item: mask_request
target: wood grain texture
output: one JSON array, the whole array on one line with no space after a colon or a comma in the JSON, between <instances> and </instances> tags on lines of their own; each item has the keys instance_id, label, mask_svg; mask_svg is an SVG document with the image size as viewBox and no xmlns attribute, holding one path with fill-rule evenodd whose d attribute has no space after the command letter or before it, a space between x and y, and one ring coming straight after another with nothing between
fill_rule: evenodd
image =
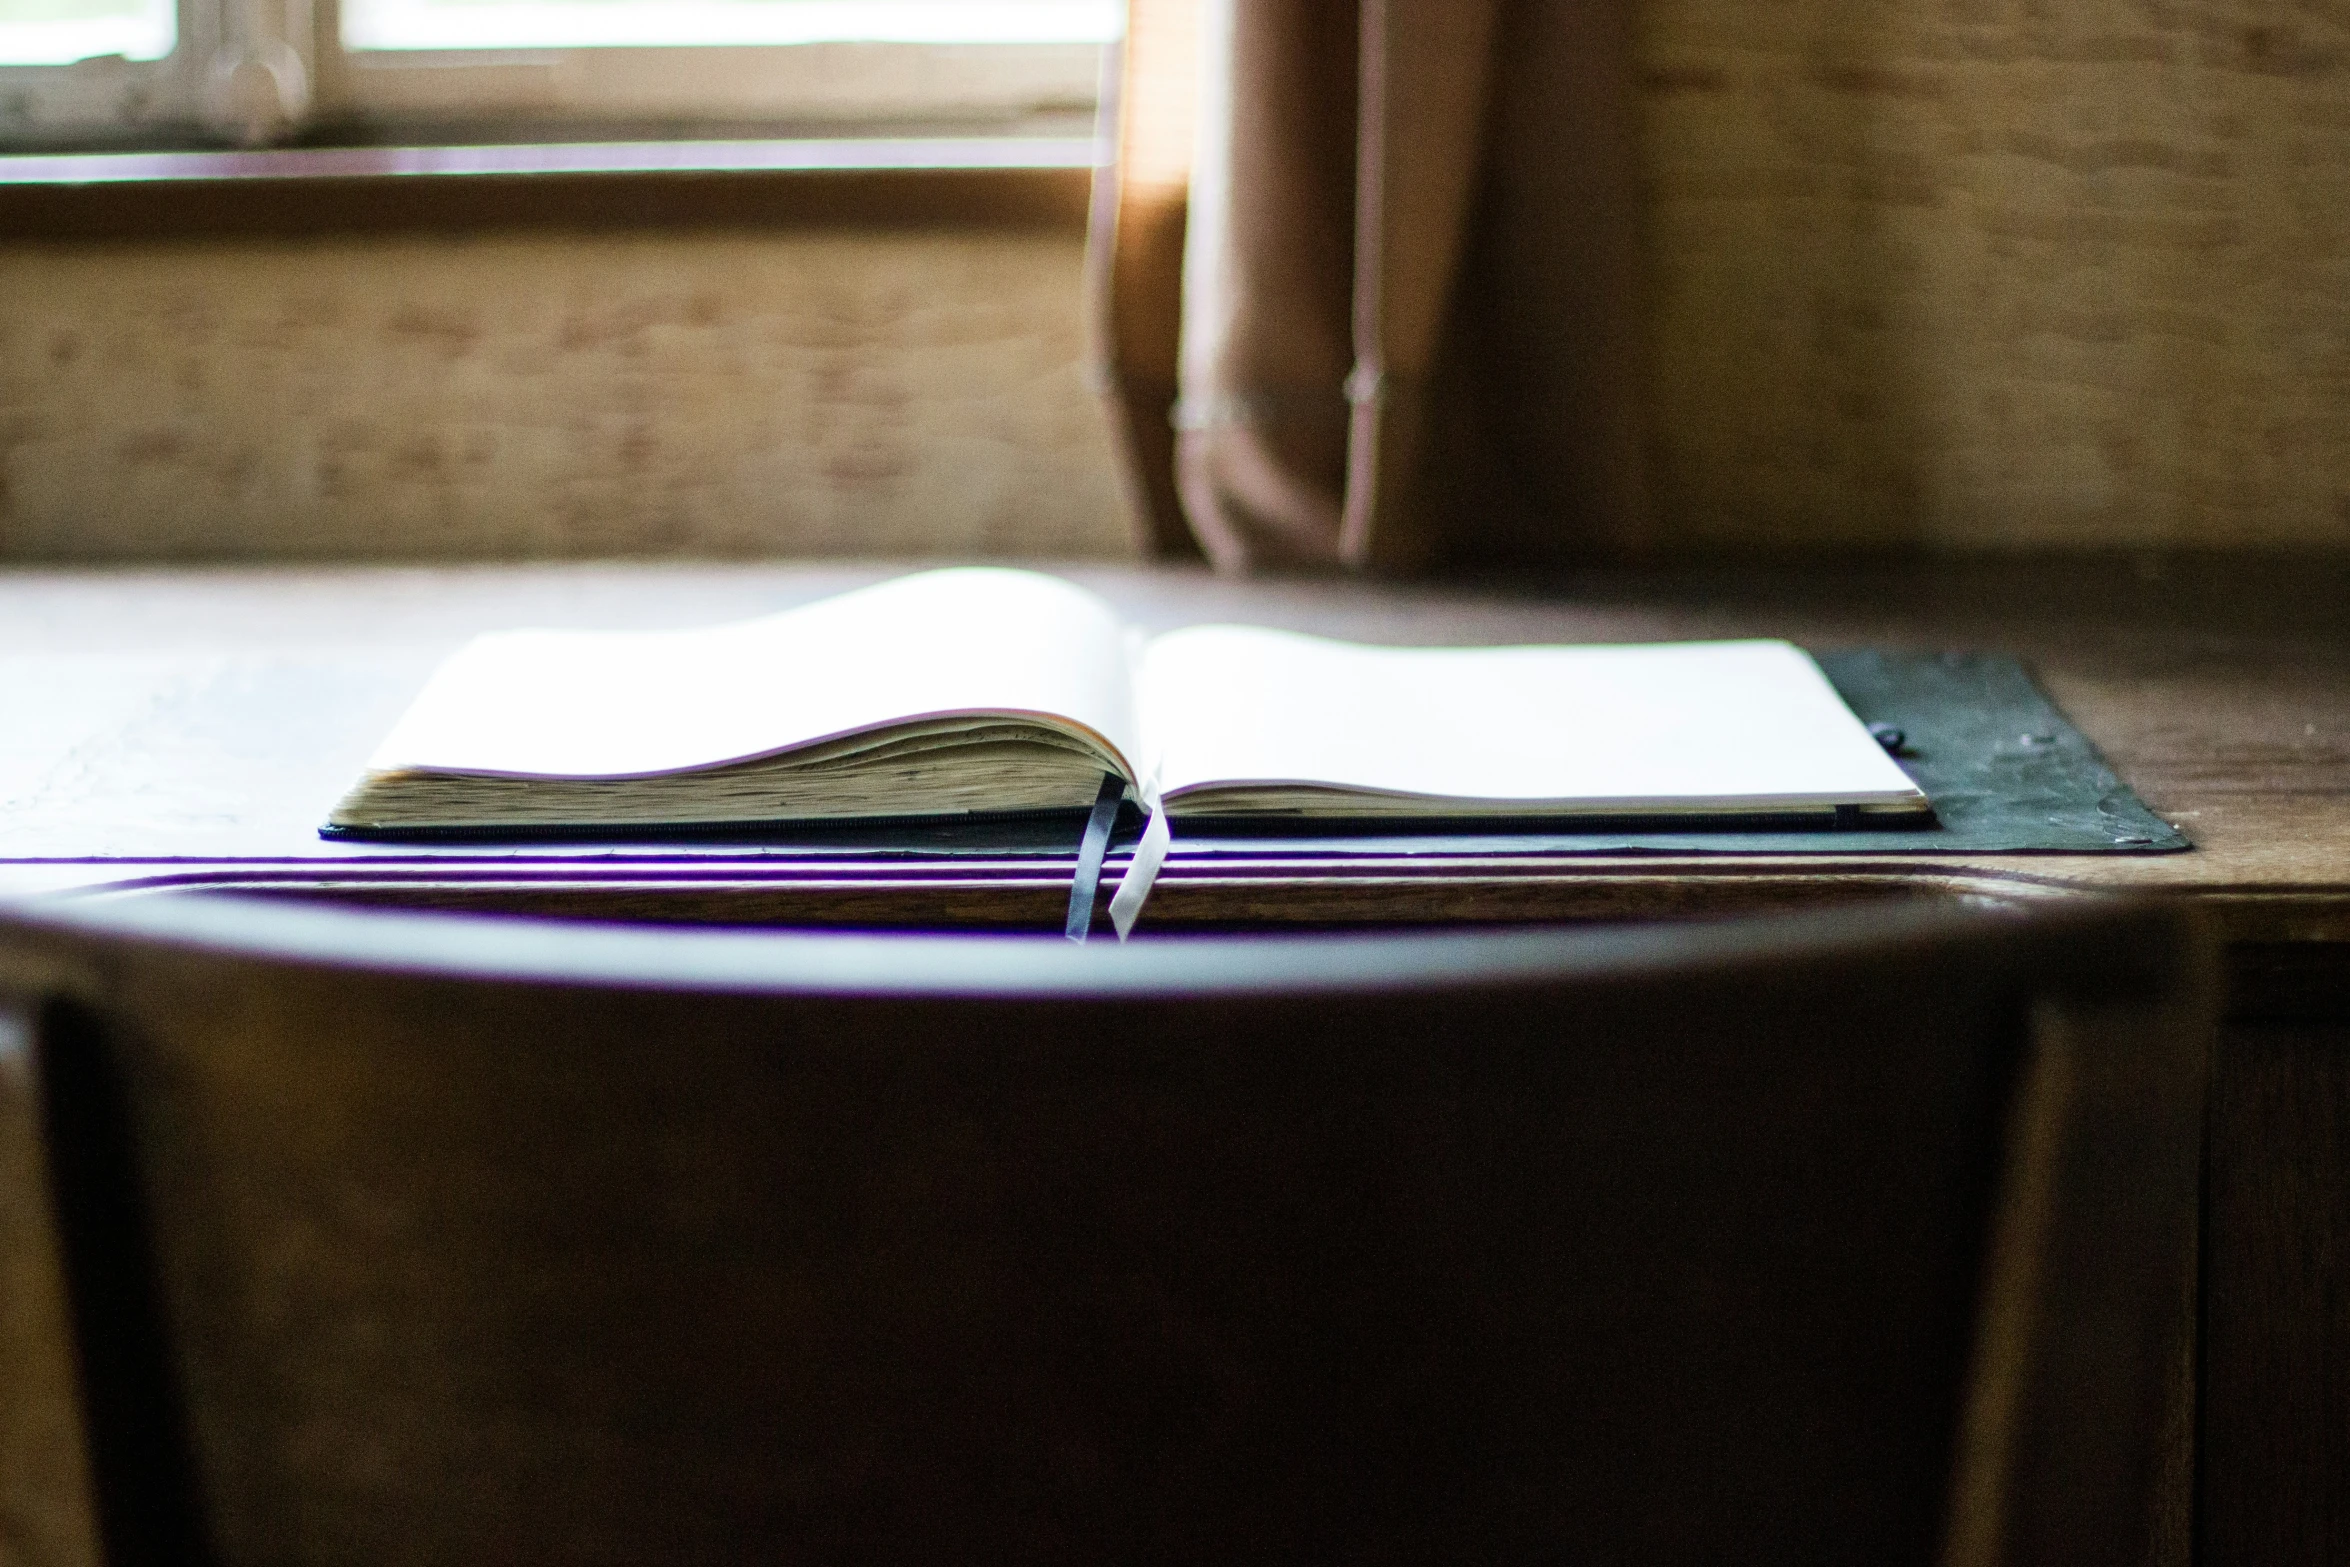
<instances>
[{"instance_id":1,"label":"wood grain texture","mask_svg":"<svg viewBox=\"0 0 2350 1567\"><path fill-rule=\"evenodd\" d=\"M905 868L797 866L780 876L583 873L538 867L458 875L386 871L346 877L323 870L149 876L122 891L139 893L231 889L245 895L367 906L698 925L1048 931L1066 913L1070 875L1057 866L1009 863L919 872ZM1643 875L1492 875L1454 863L1416 875L1315 877L1278 862L1187 873L1153 896L1152 929L1194 931L1262 926L1341 929L1396 923L1502 925L1546 921L1609 923L1710 919L1935 897L1985 907L2019 908L2046 901L1964 882L1921 886L1918 879L1845 874L1666 877ZM1094 919L1098 933L1111 930L1105 898Z\"/></svg>"},{"instance_id":2,"label":"wood grain texture","mask_svg":"<svg viewBox=\"0 0 2350 1567\"><path fill-rule=\"evenodd\" d=\"M1642 12L1657 343L1657 481L1664 517L1688 542L1942 544L2350 542L2350 403L2344 396L2350 238L2350 25L2336 8L2241 0L1879 0L1646 0Z\"/></svg>"},{"instance_id":3,"label":"wood grain texture","mask_svg":"<svg viewBox=\"0 0 2350 1567\"><path fill-rule=\"evenodd\" d=\"M1774 0L1643 0L1640 18L1651 479L1659 548L2350 545L2350 25L2330 9L2244 0ZM475 211L470 239L187 247L162 238L69 252L12 242L0 261L0 558L402 558L919 548L1109 553L1123 549L1109 435L1076 379L1077 239L902 235L885 245L802 228L732 245L705 237L486 239L515 212ZM814 321L831 371L797 380L784 347ZM1120 365L1145 410L1169 395L1153 366ZM1167 438L1146 410L1119 437L1155 451ZM874 257L839 272L804 260L831 246ZM711 288L728 326L679 320ZM632 320L667 350L624 355ZM1179 206L1161 202L1150 222L1177 233ZM965 265L1007 247L1033 263Z\"/></svg>"},{"instance_id":4,"label":"wood grain texture","mask_svg":"<svg viewBox=\"0 0 2350 1567\"><path fill-rule=\"evenodd\" d=\"M105 156L43 160L0 158L0 243L467 233L557 230L573 242L614 232L728 230L762 233L809 227L928 231L1009 229L1074 232L1084 223L1090 158L1083 138L1055 142L1034 166L1008 167L824 166L828 143L619 144L584 148L515 146L427 151L362 147ZM1073 144L1081 161L1045 167L1044 156L1066 156ZM913 145L906 157L938 156L935 148ZM874 157L872 144L848 143L849 151ZM38 177L26 176L26 164L47 165Z\"/></svg>"},{"instance_id":5,"label":"wood grain texture","mask_svg":"<svg viewBox=\"0 0 2350 1567\"><path fill-rule=\"evenodd\" d=\"M2032 925L1931 913L1627 934L1126 947L597 931L564 948L514 929L217 905L51 923L0 915L0 956L71 962L72 1058L49 1097L94 1135L116 1127L152 1233L161 1307L156 1406L184 1397L199 1516L217 1562L869 1560L1457 1560L1552 1560L1930 1562L1944 1531L1955 1430L1968 1387L1999 1386L2015 1416L1991 1455L2003 1502L1967 1563L2175 1564L2159 1527L2184 1488L2164 1462L2186 1346L2208 953L2186 922L2151 910L2076 909ZM151 1509L164 1454L99 1476L109 1528ZM2019 1069L2061 1014L2061 1093ZM1974 1331L1984 1297L2017 1307L2026 1330L1987 1342ZM1982 1268L1992 1228L2032 1254L2029 1268ZM69 1229L88 1236L88 1190L60 1179ZM2006 1107L2037 1104L2048 1136L2014 1137Z\"/></svg>"},{"instance_id":6,"label":"wood grain texture","mask_svg":"<svg viewBox=\"0 0 2350 1567\"><path fill-rule=\"evenodd\" d=\"M1470 865L1426 860L1172 865L1153 911L1170 922L1569 918L1672 907L1689 913L1765 895L1740 879L1767 872L1790 899L1905 887L1999 901L2105 889L2191 892L2235 941L2287 944L2350 940L2350 563L2051 559L1584 575L1556 581L1415 588L1350 582L1242 583L1183 569L1070 568L1146 628L1238 619L1387 643L1617 641L1772 634L1819 647L1990 648L2019 654L2149 805L2185 827L2197 849L2167 856L1529 857ZM0 883L31 887L313 875L333 881L449 882L451 898L554 897L499 883L527 873L683 911L721 902L711 891L628 889L631 879L683 868L734 886L744 910L806 908L839 894L889 923L988 917L987 892L968 873L955 888L868 862L843 886L843 866L716 844L623 853L595 846L435 852L319 842L314 828L438 658L475 631L529 624L620 627L709 623L799 602L888 575L888 564L841 562L810 567L560 566L434 570L0 573L0 802ZM1003 895L994 915L1057 922L1048 870L989 868Z\"/></svg>"},{"instance_id":7,"label":"wood grain texture","mask_svg":"<svg viewBox=\"0 0 2350 1567\"><path fill-rule=\"evenodd\" d=\"M1944 1567L1984 1567L1993 1562L2133 1561L2149 1567L2186 1567L2193 1561L2200 1171L2210 1018L2179 1009L2156 993L2106 997L2099 1007L2035 1007L2031 1041L2010 1108L2009 1158L1987 1256L1978 1359ZM2058 1498L2120 1492L2136 1485L2153 1505L2133 1519L2132 1539L2084 1531ZM2174 984L2212 1000L2208 955L2180 953ZM2099 1391L2133 1384L2136 1403L2083 1421L2079 1412L2105 1402Z\"/></svg>"},{"instance_id":8,"label":"wood grain texture","mask_svg":"<svg viewBox=\"0 0 2350 1567\"><path fill-rule=\"evenodd\" d=\"M33 1063L33 1020L20 995L0 996L0 1567L98 1567L69 1321L43 1158L42 1125ZM21 972L0 972L0 981L25 979Z\"/></svg>"},{"instance_id":9,"label":"wood grain texture","mask_svg":"<svg viewBox=\"0 0 2350 1567\"><path fill-rule=\"evenodd\" d=\"M406 559L633 554L732 555L913 552L1122 556L1128 551L1101 413L1080 376L1079 238L1055 232L896 233L816 230L760 235L511 236L0 249L0 559Z\"/></svg>"},{"instance_id":10,"label":"wood grain texture","mask_svg":"<svg viewBox=\"0 0 2350 1567\"><path fill-rule=\"evenodd\" d=\"M2193 853L2148 859L1609 861L1175 867L1151 909L1171 929L1231 922L1676 917L1909 894L2014 903L2112 885L2191 891L2238 945L2238 1012L2341 1020L2350 991L2350 571L2343 563L2142 556L1586 574L1545 584L1234 583L1190 571L1075 568L1143 625L1251 618L1377 641L1436 642L1775 634L1823 645L1998 647L2024 656L2129 782L2198 841ZM331 848L308 836L320 812L435 658L476 630L526 623L621 627L714 622L841 590L898 568L869 561L810 566L585 565L451 569L132 571L19 570L0 574L0 655L20 677L0 683L0 885L26 892L223 885L373 903L722 923L969 923L1057 928L1067 883L1051 866L847 866L678 850L651 863L584 853L429 855ZM2350 1255L2350 1219L2328 1193L2342 1106L2339 1060L2310 1042L2222 1062L2212 1125L2210 1527L2236 1538L2326 1540L2321 1498L2344 1488L2322 1391L2350 1355L2350 1330L2332 1328L2332 1258ZM317 679L340 668L368 675L375 711Z\"/></svg>"},{"instance_id":11,"label":"wood grain texture","mask_svg":"<svg viewBox=\"0 0 2350 1567\"><path fill-rule=\"evenodd\" d=\"M2206 1563L2315 1567L2350 1559L2350 1165L2350 1027L2331 1025L2236 1026L2225 1032L2215 1058L2211 1091L2208 1169L2201 1548Z\"/></svg>"}]
</instances>

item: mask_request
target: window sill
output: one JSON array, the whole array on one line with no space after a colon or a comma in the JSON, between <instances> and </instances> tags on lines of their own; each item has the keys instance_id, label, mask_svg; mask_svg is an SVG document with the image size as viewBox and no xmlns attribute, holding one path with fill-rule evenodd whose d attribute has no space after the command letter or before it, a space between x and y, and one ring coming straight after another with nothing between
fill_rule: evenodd
<instances>
[{"instance_id":1,"label":"window sill","mask_svg":"<svg viewBox=\"0 0 2350 1567\"><path fill-rule=\"evenodd\" d=\"M532 229L759 228L781 226L1083 228L1097 146L1090 138L809 138L800 139L0 156L0 242Z\"/></svg>"}]
</instances>

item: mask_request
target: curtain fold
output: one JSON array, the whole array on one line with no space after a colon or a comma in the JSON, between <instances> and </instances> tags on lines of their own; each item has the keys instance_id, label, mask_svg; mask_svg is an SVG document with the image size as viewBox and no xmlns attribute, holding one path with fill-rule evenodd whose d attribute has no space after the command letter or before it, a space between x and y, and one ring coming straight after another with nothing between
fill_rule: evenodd
<instances>
[{"instance_id":1,"label":"curtain fold","mask_svg":"<svg viewBox=\"0 0 2350 1567\"><path fill-rule=\"evenodd\" d=\"M1226 571L1352 568L1401 573L1451 563L1548 560L1636 549L1642 530L1636 149L1628 0L1134 0L1117 101L1117 159L1097 196L1094 253L1097 341L1145 550L1162 556L1198 547ZM1189 165L1168 176L1171 107L1152 122L1135 107L1189 95Z\"/></svg>"},{"instance_id":2,"label":"curtain fold","mask_svg":"<svg viewBox=\"0 0 2350 1567\"><path fill-rule=\"evenodd\" d=\"M1131 0L1125 37L1105 62L1100 114L1115 160L1096 172L1089 233L1087 289L1096 386L1107 400L1113 444L1138 545L1146 556L1176 559L1201 553L1175 493L1173 428L1182 296L1181 269L1197 118L1197 0Z\"/></svg>"},{"instance_id":3,"label":"curtain fold","mask_svg":"<svg viewBox=\"0 0 2350 1567\"><path fill-rule=\"evenodd\" d=\"M1496 0L1361 0L1360 111L1356 244L1352 275L1354 359L1346 388L1352 406L1345 508L1336 554L1346 565L1408 569L1426 564L1440 552L1431 514L1440 501L1417 486L1428 477L1431 385L1483 159Z\"/></svg>"},{"instance_id":4,"label":"curtain fold","mask_svg":"<svg viewBox=\"0 0 2350 1567\"><path fill-rule=\"evenodd\" d=\"M1339 529L1348 423L1344 386L1352 353L1346 281L1352 271L1356 98L1354 7L1325 0L1201 0L1199 127L1183 268L1176 473L1184 510L1212 560L1227 568L1294 567L1329 559Z\"/></svg>"}]
</instances>

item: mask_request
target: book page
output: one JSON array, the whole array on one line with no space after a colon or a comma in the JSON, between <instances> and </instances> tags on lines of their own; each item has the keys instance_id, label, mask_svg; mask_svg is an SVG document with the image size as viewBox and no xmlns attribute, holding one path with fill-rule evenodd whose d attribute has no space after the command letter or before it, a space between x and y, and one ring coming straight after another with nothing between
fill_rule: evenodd
<instances>
[{"instance_id":1,"label":"book page","mask_svg":"<svg viewBox=\"0 0 2350 1567\"><path fill-rule=\"evenodd\" d=\"M1334 787L1433 800L1508 801L1577 808L1769 809L1832 804L1922 805L1924 796L1849 710L1806 653L1782 641L1751 641L1633 646L1378 649L1252 627L1210 626L1170 632L1147 647L1138 681L1145 729L1170 806L1180 813L1182 792L1238 783Z\"/></svg>"},{"instance_id":2,"label":"book page","mask_svg":"<svg viewBox=\"0 0 2350 1567\"><path fill-rule=\"evenodd\" d=\"M540 777L631 777L737 761L901 721L968 715L1044 715L1088 728L1121 758L1135 758L1138 739L1125 639L1112 609L1085 589L1042 574L991 568L960 568L921 573L752 621L702 629L645 632L513 631L477 638L441 667L371 760L370 770L429 769Z\"/></svg>"}]
</instances>

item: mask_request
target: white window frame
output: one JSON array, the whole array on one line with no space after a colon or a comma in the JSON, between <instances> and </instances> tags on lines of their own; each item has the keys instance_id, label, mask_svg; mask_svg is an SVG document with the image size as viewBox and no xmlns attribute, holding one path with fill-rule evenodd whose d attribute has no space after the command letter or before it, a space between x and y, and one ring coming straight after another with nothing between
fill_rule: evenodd
<instances>
[{"instance_id":1,"label":"white window frame","mask_svg":"<svg viewBox=\"0 0 2350 1567\"><path fill-rule=\"evenodd\" d=\"M625 126L631 135L660 134L664 126L703 136L728 125L821 134L950 127L959 133L1051 134L1090 112L1098 89L1103 44L1091 40L999 43L892 41L644 47L345 50L338 0L178 0L178 46L166 60L93 59L68 65L0 66L0 148L204 142L267 146L320 128L358 127L377 140L417 126L438 140L475 134L549 137Z\"/></svg>"}]
</instances>

